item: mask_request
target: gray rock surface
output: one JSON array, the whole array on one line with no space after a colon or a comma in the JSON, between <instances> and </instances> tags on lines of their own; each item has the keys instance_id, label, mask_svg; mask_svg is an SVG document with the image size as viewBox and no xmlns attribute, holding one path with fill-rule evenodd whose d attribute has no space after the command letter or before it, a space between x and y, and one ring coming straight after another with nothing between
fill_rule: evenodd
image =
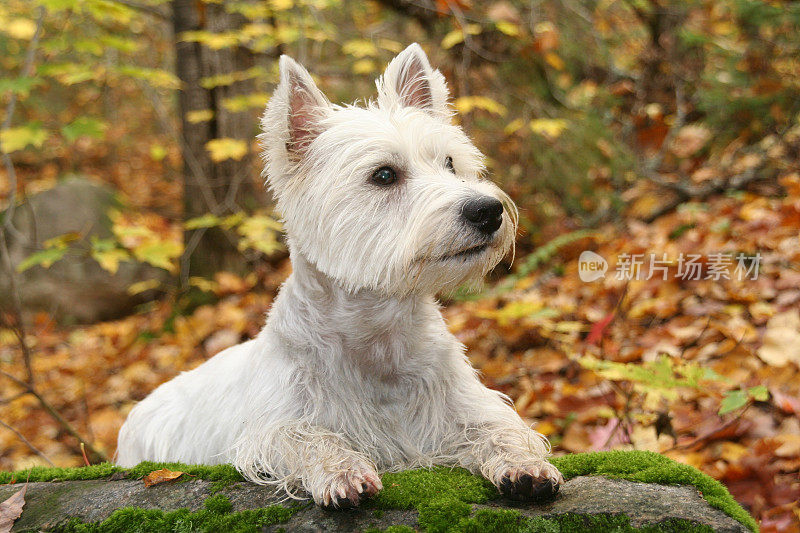
<instances>
[{"instance_id":1,"label":"gray rock surface","mask_svg":"<svg viewBox=\"0 0 800 533\"><path fill-rule=\"evenodd\" d=\"M639 527L648 524L655 524L671 518L679 518L707 525L720 532L746 532L745 527L719 510L710 507L695 488L690 486L669 486L639 483L596 477L577 477L566 483L555 501L542 505L521 504L504 500L494 501L476 508L513 508L528 516L552 516L570 513L587 515L600 514L624 514L630 517L632 525ZM199 480L160 484L147 489L141 480L110 480L73 481L29 484L23 513L12 531L26 531L48 529L72 517L78 517L83 521L101 521L117 509L130 506L171 510L182 508L200 509L205 499L213 493L214 482ZM325 511L307 503L289 522L273 528L289 531L361 531L369 527L384 528L393 524L417 525L416 511L389 510L377 513L371 508L342 511ZM273 489L248 483L234 483L219 491L231 499L234 511L268 506L282 502ZM0 502L21 488L21 484L0 485Z\"/></svg>"},{"instance_id":2,"label":"gray rock surface","mask_svg":"<svg viewBox=\"0 0 800 533\"><path fill-rule=\"evenodd\" d=\"M153 279L163 282L170 278L169 273L162 269L131 261L121 262L117 273L113 275L102 269L88 254L69 254L48 268L34 266L17 275L18 291L26 311L42 310L52 314L59 321L68 323L79 322L88 323L121 317L148 298L147 294L129 295L127 289L133 283ZM92 236L103 239L111 236L111 224L107 215L110 208L120 207L113 190L83 178L71 177L60 182L53 188L30 196L25 203L15 207L12 223L20 235L9 234L9 250L12 263L15 268L23 259L42 248L43 242L73 231L83 236L75 248L88 250ZM8 299L10 286L7 276L1 275L0 280L0 299Z\"/></svg>"}]
</instances>

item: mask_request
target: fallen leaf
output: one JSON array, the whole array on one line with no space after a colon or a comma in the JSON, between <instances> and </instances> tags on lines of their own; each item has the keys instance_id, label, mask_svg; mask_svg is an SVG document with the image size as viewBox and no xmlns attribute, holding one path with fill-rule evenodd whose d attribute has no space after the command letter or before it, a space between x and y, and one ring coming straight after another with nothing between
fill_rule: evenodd
<instances>
[{"instance_id":1,"label":"fallen leaf","mask_svg":"<svg viewBox=\"0 0 800 533\"><path fill-rule=\"evenodd\" d=\"M614 318L616 312L612 312L594 324L591 329L586 339L587 344L598 344L602 337L605 330L609 325Z\"/></svg>"},{"instance_id":2,"label":"fallen leaf","mask_svg":"<svg viewBox=\"0 0 800 533\"><path fill-rule=\"evenodd\" d=\"M25 501L24 497L27 489L27 483L22 489L17 492L0 504L0 533L9 533L14 523L21 515Z\"/></svg>"},{"instance_id":3,"label":"fallen leaf","mask_svg":"<svg viewBox=\"0 0 800 533\"><path fill-rule=\"evenodd\" d=\"M784 366L791 362L800 363L800 312L796 309L773 316L768 322L762 346L758 349L757 354L760 359L771 366Z\"/></svg>"},{"instance_id":4,"label":"fallen leaf","mask_svg":"<svg viewBox=\"0 0 800 533\"><path fill-rule=\"evenodd\" d=\"M712 136L712 132L704 126L695 124L685 126L681 129L673 142L672 148L672 152L679 157L684 158L692 156L705 146L705 145Z\"/></svg>"},{"instance_id":5,"label":"fallen leaf","mask_svg":"<svg viewBox=\"0 0 800 533\"><path fill-rule=\"evenodd\" d=\"M185 473L179 471L171 471L167 469L162 469L151 472L143 479L145 486L148 487L165 482L175 480Z\"/></svg>"}]
</instances>

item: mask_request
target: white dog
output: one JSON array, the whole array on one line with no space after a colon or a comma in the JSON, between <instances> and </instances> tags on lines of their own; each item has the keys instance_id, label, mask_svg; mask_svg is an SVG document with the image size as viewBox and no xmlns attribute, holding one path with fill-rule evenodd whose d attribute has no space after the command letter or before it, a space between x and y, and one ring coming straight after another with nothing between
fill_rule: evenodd
<instances>
[{"instance_id":1,"label":"white dog","mask_svg":"<svg viewBox=\"0 0 800 533\"><path fill-rule=\"evenodd\" d=\"M517 222L516 206L495 185L482 179L482 156L459 127L452 124L445 79L415 43L394 59L378 83L378 99L364 107L331 105L305 69L285 55L280 60L280 82L262 117L265 172L284 218L293 267L258 338L223 351L199 367L162 385L132 410L119 435L118 464L130 467L144 460L210 464L230 462L253 482L280 485L290 494L304 488L319 505L336 508L353 506L382 488L378 472L437 464L458 465L485 476L510 498L534 500L555 496L563 477L546 459L550 448L545 438L525 425L505 396L482 385L464 354L464 348L446 328L434 295L482 278L512 248Z\"/></svg>"}]
</instances>

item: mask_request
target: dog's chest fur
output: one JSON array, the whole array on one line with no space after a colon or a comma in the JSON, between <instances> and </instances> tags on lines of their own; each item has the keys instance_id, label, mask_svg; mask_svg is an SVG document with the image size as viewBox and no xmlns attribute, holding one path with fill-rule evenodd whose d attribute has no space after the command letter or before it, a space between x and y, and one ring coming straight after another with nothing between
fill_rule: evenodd
<instances>
[{"instance_id":1,"label":"dog's chest fur","mask_svg":"<svg viewBox=\"0 0 800 533\"><path fill-rule=\"evenodd\" d=\"M441 445L441 439L431 439L432 434L447 434L455 422L446 416L447 390L455 376L453 354L461 353L458 343L448 331L433 298L390 299L367 291L355 294L340 290L308 264L300 264L282 290L269 322L280 339L284 356L295 366L297 375L303 386L294 388L299 415L345 435L364 449L373 448L379 441L384 453L375 455L412 460L417 455L430 454L432 445ZM386 454L387 443L392 443L391 453Z\"/></svg>"}]
</instances>

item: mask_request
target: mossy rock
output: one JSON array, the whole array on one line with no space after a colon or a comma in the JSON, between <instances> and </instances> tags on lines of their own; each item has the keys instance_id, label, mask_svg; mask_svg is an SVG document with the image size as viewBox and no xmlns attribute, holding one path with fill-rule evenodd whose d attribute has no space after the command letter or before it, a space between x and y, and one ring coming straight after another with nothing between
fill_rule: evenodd
<instances>
[{"instance_id":1,"label":"mossy rock","mask_svg":"<svg viewBox=\"0 0 800 533\"><path fill-rule=\"evenodd\" d=\"M284 529L288 531L414 531L446 532L689 531L757 531L757 524L720 483L697 470L654 453L617 451L570 455L551 459L568 479L555 501L543 505L521 504L502 499L490 483L461 469L439 468L383 475L384 491L359 509L347 511L324 511L306 502L289 501L274 489L245 482L232 466L190 466L178 464L144 463L128 471L108 464L73 469L39 468L14 473L0 472L0 486L0 502L7 498L27 480L26 506L13 531L51 530L56 531L264 531ZM187 473L177 481L146 488L140 478L162 467Z\"/></svg>"}]
</instances>

